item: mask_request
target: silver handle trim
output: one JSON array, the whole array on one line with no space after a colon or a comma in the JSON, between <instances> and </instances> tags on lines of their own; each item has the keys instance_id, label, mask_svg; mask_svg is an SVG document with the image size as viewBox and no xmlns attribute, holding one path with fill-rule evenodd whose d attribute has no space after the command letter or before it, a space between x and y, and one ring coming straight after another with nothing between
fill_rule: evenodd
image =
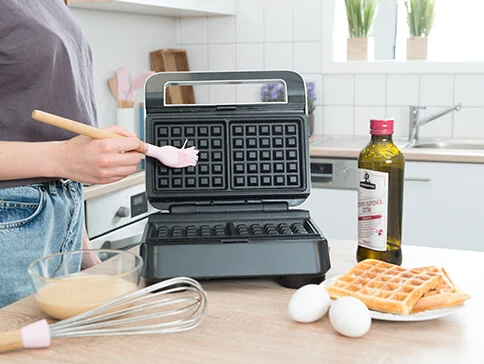
<instances>
[{"instance_id":1,"label":"silver handle trim","mask_svg":"<svg viewBox=\"0 0 484 364\"><path fill-rule=\"evenodd\" d=\"M407 177L409 178L404 178L404 181L408 181L423 182L430 182L431 180L431 178L427 177Z\"/></svg>"},{"instance_id":2,"label":"silver handle trim","mask_svg":"<svg viewBox=\"0 0 484 364\"><path fill-rule=\"evenodd\" d=\"M325 173L320 174L316 173L311 173L312 178L313 177L320 178L324 178L331 179L333 175L334 174L327 173L329 174L323 174Z\"/></svg>"}]
</instances>

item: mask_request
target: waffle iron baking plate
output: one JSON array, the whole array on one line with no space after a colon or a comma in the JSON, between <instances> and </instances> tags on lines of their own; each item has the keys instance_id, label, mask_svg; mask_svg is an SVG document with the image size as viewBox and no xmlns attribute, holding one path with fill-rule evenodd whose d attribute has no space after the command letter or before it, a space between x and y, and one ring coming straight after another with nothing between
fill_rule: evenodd
<instances>
[{"instance_id":1,"label":"waffle iron baking plate","mask_svg":"<svg viewBox=\"0 0 484 364\"><path fill-rule=\"evenodd\" d=\"M149 202L161 211L150 216L142 238L140 253L145 263L141 274L149 283L177 276L187 276L198 279L249 277L274 277L285 287L297 288L308 283L321 283L330 267L327 241L306 210L296 209L309 195L311 190L310 179L307 106L305 82L299 74L291 71L246 71L242 72L192 72L158 73L151 76L145 84L146 142L160 146L169 145L181 147L187 139L186 147L195 146L200 152L197 166L180 169L167 168L155 159L147 159L146 172L146 192ZM167 104L165 95L168 87L204 84L238 84L256 82L279 82L284 85L287 97L285 102L207 105Z\"/></svg>"}]
</instances>

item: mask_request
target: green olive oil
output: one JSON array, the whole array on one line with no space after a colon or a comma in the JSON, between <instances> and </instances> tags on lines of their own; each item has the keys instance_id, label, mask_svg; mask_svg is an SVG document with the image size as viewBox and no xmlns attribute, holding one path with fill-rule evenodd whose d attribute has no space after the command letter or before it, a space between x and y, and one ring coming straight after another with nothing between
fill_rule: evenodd
<instances>
[{"instance_id":1,"label":"green olive oil","mask_svg":"<svg viewBox=\"0 0 484 364\"><path fill-rule=\"evenodd\" d=\"M358 159L358 238L357 261L371 258L385 261L394 264L401 265L402 261L401 239L402 233L403 200L404 178L404 167L405 163L404 156L394 143L392 137L394 126L394 120L370 120L370 127L371 141L361 152Z\"/></svg>"}]
</instances>

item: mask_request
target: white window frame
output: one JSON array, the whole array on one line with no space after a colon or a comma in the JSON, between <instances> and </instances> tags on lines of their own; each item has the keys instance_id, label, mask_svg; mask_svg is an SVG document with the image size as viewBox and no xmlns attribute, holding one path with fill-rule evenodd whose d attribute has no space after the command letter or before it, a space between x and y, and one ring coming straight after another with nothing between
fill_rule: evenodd
<instances>
[{"instance_id":1,"label":"white window frame","mask_svg":"<svg viewBox=\"0 0 484 364\"><path fill-rule=\"evenodd\" d=\"M375 74L398 73L410 74L421 73L484 73L484 62L453 62L423 61L407 61L387 60L338 62L334 61L338 42L345 42L347 38L339 34L335 26L336 9L335 2L344 0L322 0L322 7L322 73L329 74L341 74L368 73Z\"/></svg>"}]
</instances>

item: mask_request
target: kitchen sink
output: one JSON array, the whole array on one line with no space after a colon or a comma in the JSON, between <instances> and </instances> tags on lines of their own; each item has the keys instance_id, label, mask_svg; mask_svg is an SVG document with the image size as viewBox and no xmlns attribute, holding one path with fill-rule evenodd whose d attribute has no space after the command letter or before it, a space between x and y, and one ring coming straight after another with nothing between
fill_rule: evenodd
<instances>
[{"instance_id":1,"label":"kitchen sink","mask_svg":"<svg viewBox=\"0 0 484 364\"><path fill-rule=\"evenodd\" d=\"M467 150L484 150L484 140L468 140L464 139L460 140L454 139L448 140L421 141L420 141L415 145L411 148L440 149Z\"/></svg>"},{"instance_id":2,"label":"kitchen sink","mask_svg":"<svg viewBox=\"0 0 484 364\"><path fill-rule=\"evenodd\" d=\"M445 150L478 151L484 152L484 139L467 139L463 138L459 139L453 138L422 138L413 146L409 147L407 138L395 137L393 140L399 149L428 149ZM311 142L311 147L331 148L342 149L352 149L361 150L369 143L369 137L365 136L325 136L322 138Z\"/></svg>"}]
</instances>

